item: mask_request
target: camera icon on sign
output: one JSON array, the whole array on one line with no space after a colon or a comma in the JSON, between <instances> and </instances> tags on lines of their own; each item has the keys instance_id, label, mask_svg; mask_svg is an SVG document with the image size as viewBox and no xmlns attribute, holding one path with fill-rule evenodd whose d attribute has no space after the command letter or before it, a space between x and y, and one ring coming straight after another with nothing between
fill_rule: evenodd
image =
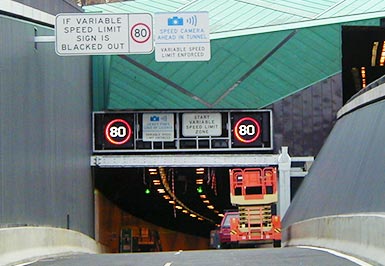
<instances>
[{"instance_id":1,"label":"camera icon on sign","mask_svg":"<svg viewBox=\"0 0 385 266\"><path fill-rule=\"evenodd\" d=\"M182 26L183 24L183 18L175 16L174 17L168 18L168 26Z\"/></svg>"},{"instance_id":2,"label":"camera icon on sign","mask_svg":"<svg viewBox=\"0 0 385 266\"><path fill-rule=\"evenodd\" d=\"M159 116L151 116L150 119L151 122L158 122L160 120Z\"/></svg>"}]
</instances>

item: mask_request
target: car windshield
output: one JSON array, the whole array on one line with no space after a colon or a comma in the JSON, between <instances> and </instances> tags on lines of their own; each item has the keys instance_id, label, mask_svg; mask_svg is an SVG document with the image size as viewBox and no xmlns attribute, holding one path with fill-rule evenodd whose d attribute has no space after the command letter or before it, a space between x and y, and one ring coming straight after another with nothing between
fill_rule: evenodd
<instances>
[{"instance_id":1,"label":"car windshield","mask_svg":"<svg viewBox=\"0 0 385 266\"><path fill-rule=\"evenodd\" d=\"M225 219L222 226L225 227L230 227L230 219L232 218L236 218L239 216L236 214L228 214Z\"/></svg>"}]
</instances>

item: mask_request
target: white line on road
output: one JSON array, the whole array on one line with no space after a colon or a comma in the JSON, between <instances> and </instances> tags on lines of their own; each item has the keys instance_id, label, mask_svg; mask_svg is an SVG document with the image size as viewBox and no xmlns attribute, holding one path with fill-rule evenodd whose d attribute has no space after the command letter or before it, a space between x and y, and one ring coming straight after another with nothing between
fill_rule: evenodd
<instances>
[{"instance_id":1,"label":"white line on road","mask_svg":"<svg viewBox=\"0 0 385 266\"><path fill-rule=\"evenodd\" d=\"M339 252L337 251L324 248L313 247L309 246L297 246L298 248L311 249L327 252L331 254L339 257L344 258L348 260L361 266L373 266L373 265L356 258Z\"/></svg>"}]
</instances>

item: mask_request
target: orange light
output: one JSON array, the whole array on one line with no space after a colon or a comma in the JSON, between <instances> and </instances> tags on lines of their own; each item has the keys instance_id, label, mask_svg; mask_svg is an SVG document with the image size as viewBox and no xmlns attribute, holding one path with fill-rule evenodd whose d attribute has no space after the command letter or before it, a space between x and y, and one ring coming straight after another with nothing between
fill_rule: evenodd
<instances>
[{"instance_id":1,"label":"orange light","mask_svg":"<svg viewBox=\"0 0 385 266\"><path fill-rule=\"evenodd\" d=\"M362 84L362 88L365 88L366 86L366 69L365 67L361 67L361 72Z\"/></svg>"},{"instance_id":2,"label":"orange light","mask_svg":"<svg viewBox=\"0 0 385 266\"><path fill-rule=\"evenodd\" d=\"M380 58L380 66L384 66L385 62L385 42L383 42L382 50Z\"/></svg>"}]
</instances>

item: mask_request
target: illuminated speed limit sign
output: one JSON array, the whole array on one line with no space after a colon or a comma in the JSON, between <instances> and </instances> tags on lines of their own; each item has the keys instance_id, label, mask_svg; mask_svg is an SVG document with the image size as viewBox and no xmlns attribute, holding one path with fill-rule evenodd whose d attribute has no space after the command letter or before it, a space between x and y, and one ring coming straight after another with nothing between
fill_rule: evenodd
<instances>
[{"instance_id":1,"label":"illuminated speed limit sign","mask_svg":"<svg viewBox=\"0 0 385 266\"><path fill-rule=\"evenodd\" d=\"M255 119L251 117L244 117L238 121L235 125L234 128L234 132L235 138L241 142L246 143L251 143L258 139L260 135L261 129L259 122Z\"/></svg>"},{"instance_id":2,"label":"illuminated speed limit sign","mask_svg":"<svg viewBox=\"0 0 385 266\"><path fill-rule=\"evenodd\" d=\"M118 150L120 151L133 149L134 137L134 118L133 114L113 113L95 112L93 115L94 132L93 151L103 151L110 150L108 151Z\"/></svg>"},{"instance_id":3,"label":"illuminated speed limit sign","mask_svg":"<svg viewBox=\"0 0 385 266\"><path fill-rule=\"evenodd\" d=\"M104 135L108 142L114 145L122 145L128 142L131 137L132 131L131 127L128 122L122 119L114 119L108 123L105 129Z\"/></svg>"},{"instance_id":4,"label":"illuminated speed limit sign","mask_svg":"<svg viewBox=\"0 0 385 266\"><path fill-rule=\"evenodd\" d=\"M231 114L232 138L232 148L251 148L257 150L271 150L272 148L272 114L271 110L260 110L252 112L235 112Z\"/></svg>"}]
</instances>

